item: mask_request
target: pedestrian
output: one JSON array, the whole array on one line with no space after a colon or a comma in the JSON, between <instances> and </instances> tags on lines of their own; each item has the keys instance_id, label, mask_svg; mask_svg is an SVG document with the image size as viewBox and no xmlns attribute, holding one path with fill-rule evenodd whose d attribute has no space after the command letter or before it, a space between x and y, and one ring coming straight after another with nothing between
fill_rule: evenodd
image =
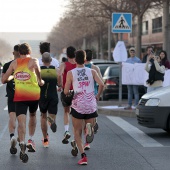
<instances>
[{"instance_id":1,"label":"pedestrian","mask_svg":"<svg viewBox=\"0 0 170 170\"><path fill-rule=\"evenodd\" d=\"M170 69L170 62L168 60L167 56L167 52L163 50L161 50L159 54L159 56L161 59L161 65L164 65L166 69Z\"/></svg>"},{"instance_id":2,"label":"pedestrian","mask_svg":"<svg viewBox=\"0 0 170 170\"><path fill-rule=\"evenodd\" d=\"M14 87L15 89L13 75L11 75L6 82L2 81L2 83L6 83L6 93L8 110L9 116L8 127L10 135L11 146L10 151L11 154L16 154L17 150L16 146L17 142L17 140L15 136L16 120L15 103L14 101L13 103L14 93ZM11 62L20 57L19 52L19 46L21 45L17 44L19 45L15 45L13 51L14 60L12 60L9 62L5 63L2 71L2 75L1 80L3 80L3 77L4 75L7 71L11 63Z\"/></svg>"},{"instance_id":3,"label":"pedestrian","mask_svg":"<svg viewBox=\"0 0 170 170\"><path fill-rule=\"evenodd\" d=\"M40 42L39 49L40 47L40 52L41 56L44 52L49 52L50 54L50 43L48 42ZM51 65L57 67L55 68L59 68L59 61L56 59L52 57ZM42 66L43 66L42 58L43 57L39 58L39 65Z\"/></svg>"},{"instance_id":4,"label":"pedestrian","mask_svg":"<svg viewBox=\"0 0 170 170\"><path fill-rule=\"evenodd\" d=\"M134 99L135 99L134 103L134 107L135 109L138 104L139 98L139 96L138 85L127 85L128 91L128 106L127 106L123 109L127 110L131 110L132 109L132 105L133 95L134 93ZM137 57L136 56L135 52L136 52L134 47L131 47L129 50L130 57L126 60L126 63L134 64L137 63L141 63L141 60Z\"/></svg>"},{"instance_id":5,"label":"pedestrian","mask_svg":"<svg viewBox=\"0 0 170 170\"><path fill-rule=\"evenodd\" d=\"M59 69L51 65L52 57L51 59L50 53L46 52L42 54L42 61L44 65L42 66L41 67L41 76L45 83L42 87L41 85L41 91L40 95L39 106L41 114L41 129L43 134L43 138L42 142L44 147L49 147L49 137L47 131L48 126L47 125L47 119L53 132L56 132L57 128L56 122L55 122L58 109L58 95L57 91L56 86L61 86L61 83L58 78ZM49 116L47 118L47 111Z\"/></svg>"},{"instance_id":6,"label":"pedestrian","mask_svg":"<svg viewBox=\"0 0 170 170\"><path fill-rule=\"evenodd\" d=\"M63 144L67 144L69 143L69 139L71 136L69 130L70 111L70 108L72 100L74 94L72 85L71 85L69 90L70 94L69 97L66 97L66 95L64 93L67 72L75 68L76 68L75 57L75 53L76 49L74 47L70 46L66 49L66 52L68 61L66 62L61 63L60 68L59 67L60 72L59 77L62 83L62 87L63 91L61 93L61 100L64 110L64 128L65 132L64 133L64 137L62 141Z\"/></svg>"},{"instance_id":7,"label":"pedestrian","mask_svg":"<svg viewBox=\"0 0 170 170\"><path fill-rule=\"evenodd\" d=\"M30 57L31 51L31 49L29 45L30 44L24 43L20 45L19 50L20 58L18 58L11 63L7 71L2 78L4 82L7 81L11 74L14 72L15 90L14 96L15 108L17 118L18 122L18 129L19 143L21 150L20 154L20 158L24 163L28 161L28 157L26 153L25 154L26 148L27 147L28 148L30 152L35 152L35 144L32 138L34 134L36 126L36 122L30 121L31 125L29 125L30 138L28 141L27 145L25 144L26 126L26 119L27 109L29 108L30 115L31 115L35 116L37 108L38 108L38 101L40 97L40 89L39 84L41 87L44 83L44 82L41 78L40 69L38 59Z\"/></svg>"},{"instance_id":8,"label":"pedestrian","mask_svg":"<svg viewBox=\"0 0 170 170\"><path fill-rule=\"evenodd\" d=\"M148 92L150 92L157 89L162 87L164 79L165 70L165 66L163 65L161 65L161 60L160 56L156 56L153 54L152 54L148 57L147 62L145 66L145 70L149 73L149 79L146 81L148 86L147 91Z\"/></svg>"},{"instance_id":9,"label":"pedestrian","mask_svg":"<svg viewBox=\"0 0 170 170\"><path fill-rule=\"evenodd\" d=\"M98 74L98 75L101 79L102 80L103 80L102 77L99 67L91 63L92 59L93 59L93 55L92 50L86 49L85 52L86 52L86 56L85 67L87 67L95 70ZM94 128L93 126L94 130L94 133L97 133L98 129L97 117L96 119L95 117L94 122ZM98 86L96 82L94 80L94 94L97 95L98 93ZM89 143L85 143L84 148L85 150L89 150L90 149L90 145Z\"/></svg>"},{"instance_id":10,"label":"pedestrian","mask_svg":"<svg viewBox=\"0 0 170 170\"><path fill-rule=\"evenodd\" d=\"M153 47L151 46L147 46L146 50L146 54L142 59L142 63L146 63L147 61L148 56L149 57L152 52L153 54Z\"/></svg>"},{"instance_id":11,"label":"pedestrian","mask_svg":"<svg viewBox=\"0 0 170 170\"><path fill-rule=\"evenodd\" d=\"M71 70L67 73L66 82L64 90L65 95L69 95L69 92L71 84L73 85L74 95L72 102L71 109L72 121L73 125L75 142L74 144L78 146L73 146L75 150L79 149L81 156L82 157L78 163L78 164L83 165L87 165L87 157L84 151L84 149L81 137L82 133L83 128L84 130L83 121L85 121L86 129L86 142L90 144L93 140L94 134L93 127L94 119L98 116L96 111L97 109L97 104L96 99L99 100L102 91L104 86L103 82L98 75L98 74L95 70L85 67L84 64L86 57L86 52L82 50L77 50L75 54L75 61L77 64L76 68ZM95 97L94 90L94 81L96 81L99 86L98 93Z\"/></svg>"}]
</instances>

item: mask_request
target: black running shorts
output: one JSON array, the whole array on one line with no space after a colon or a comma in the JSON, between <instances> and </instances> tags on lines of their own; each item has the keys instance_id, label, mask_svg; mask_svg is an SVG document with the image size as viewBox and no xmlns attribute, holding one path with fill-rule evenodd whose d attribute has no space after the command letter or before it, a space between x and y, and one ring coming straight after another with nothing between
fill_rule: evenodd
<instances>
[{"instance_id":1,"label":"black running shorts","mask_svg":"<svg viewBox=\"0 0 170 170\"><path fill-rule=\"evenodd\" d=\"M7 101L8 107L8 113L13 112L15 112L15 102L13 102L13 99L9 99L8 97Z\"/></svg>"},{"instance_id":2,"label":"black running shorts","mask_svg":"<svg viewBox=\"0 0 170 170\"><path fill-rule=\"evenodd\" d=\"M26 116L27 112L28 108L29 108L29 112L31 113L35 113L37 111L38 107L38 100L36 101L23 101L15 102L16 116L18 116L22 114L25 114Z\"/></svg>"},{"instance_id":3,"label":"black running shorts","mask_svg":"<svg viewBox=\"0 0 170 170\"><path fill-rule=\"evenodd\" d=\"M70 113L74 118L81 119L89 119L98 117L97 111L96 111L93 113L88 114L84 114L78 113L75 109L71 108L71 113Z\"/></svg>"},{"instance_id":4,"label":"black running shorts","mask_svg":"<svg viewBox=\"0 0 170 170\"><path fill-rule=\"evenodd\" d=\"M73 97L74 95L74 91L70 91L70 95L68 96L67 97L64 93L64 91L62 91L60 97L61 97L61 101L64 108L65 107L71 106Z\"/></svg>"},{"instance_id":5,"label":"black running shorts","mask_svg":"<svg viewBox=\"0 0 170 170\"><path fill-rule=\"evenodd\" d=\"M53 114L56 115L58 110L58 98L54 99L48 100L40 100L39 103L40 112L43 113L47 113L47 110L49 114Z\"/></svg>"}]
</instances>

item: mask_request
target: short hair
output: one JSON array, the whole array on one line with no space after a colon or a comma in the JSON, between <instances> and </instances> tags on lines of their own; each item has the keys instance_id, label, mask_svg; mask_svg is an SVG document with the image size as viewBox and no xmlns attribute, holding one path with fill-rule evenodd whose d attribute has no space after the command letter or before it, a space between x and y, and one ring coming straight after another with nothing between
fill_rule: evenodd
<instances>
[{"instance_id":1,"label":"short hair","mask_svg":"<svg viewBox=\"0 0 170 170\"><path fill-rule=\"evenodd\" d=\"M40 47L40 53L43 54L45 52L49 52L50 54L50 43L48 42L40 42L39 49Z\"/></svg>"},{"instance_id":2,"label":"short hair","mask_svg":"<svg viewBox=\"0 0 170 170\"><path fill-rule=\"evenodd\" d=\"M154 49L153 46L147 46L146 51L150 48L152 48L152 51Z\"/></svg>"},{"instance_id":3,"label":"short hair","mask_svg":"<svg viewBox=\"0 0 170 170\"><path fill-rule=\"evenodd\" d=\"M19 48L20 44L18 44L14 46L14 51L19 52Z\"/></svg>"},{"instance_id":4,"label":"short hair","mask_svg":"<svg viewBox=\"0 0 170 170\"><path fill-rule=\"evenodd\" d=\"M19 46L19 51L20 55L27 55L31 53L31 48L29 44L28 43L24 43Z\"/></svg>"},{"instance_id":5,"label":"short hair","mask_svg":"<svg viewBox=\"0 0 170 170\"><path fill-rule=\"evenodd\" d=\"M46 52L42 54L42 62L46 63L50 63L52 60L52 59L49 52Z\"/></svg>"},{"instance_id":6,"label":"short hair","mask_svg":"<svg viewBox=\"0 0 170 170\"><path fill-rule=\"evenodd\" d=\"M87 49L85 50L86 54L86 59L87 61L91 61L93 59L93 55L92 50Z\"/></svg>"},{"instance_id":7,"label":"short hair","mask_svg":"<svg viewBox=\"0 0 170 170\"><path fill-rule=\"evenodd\" d=\"M84 64L84 63L86 59L86 54L84 50L77 50L75 54L75 59L76 63L81 65Z\"/></svg>"},{"instance_id":8,"label":"short hair","mask_svg":"<svg viewBox=\"0 0 170 170\"><path fill-rule=\"evenodd\" d=\"M64 57L62 58L62 62L66 62L68 60L66 59L68 58Z\"/></svg>"},{"instance_id":9,"label":"short hair","mask_svg":"<svg viewBox=\"0 0 170 170\"><path fill-rule=\"evenodd\" d=\"M71 58L75 58L75 53L76 49L74 47L70 46L66 49L66 51L67 57Z\"/></svg>"}]
</instances>

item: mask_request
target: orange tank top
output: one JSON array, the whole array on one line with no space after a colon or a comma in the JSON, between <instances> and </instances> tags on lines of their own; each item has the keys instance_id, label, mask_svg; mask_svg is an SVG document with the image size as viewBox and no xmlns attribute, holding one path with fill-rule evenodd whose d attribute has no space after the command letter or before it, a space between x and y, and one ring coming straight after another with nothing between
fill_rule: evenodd
<instances>
[{"instance_id":1,"label":"orange tank top","mask_svg":"<svg viewBox=\"0 0 170 170\"><path fill-rule=\"evenodd\" d=\"M30 70L29 71L28 64L31 58L19 58L15 60L17 61L17 67L14 73L15 88L14 101L34 101L39 100L40 96L40 88L38 84L36 74Z\"/></svg>"}]
</instances>

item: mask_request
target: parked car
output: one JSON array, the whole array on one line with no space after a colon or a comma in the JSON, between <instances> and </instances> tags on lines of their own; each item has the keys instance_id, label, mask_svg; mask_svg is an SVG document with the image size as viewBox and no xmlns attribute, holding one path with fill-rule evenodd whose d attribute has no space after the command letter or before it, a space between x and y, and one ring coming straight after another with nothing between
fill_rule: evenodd
<instances>
[{"instance_id":1,"label":"parked car","mask_svg":"<svg viewBox=\"0 0 170 170\"><path fill-rule=\"evenodd\" d=\"M137 120L140 125L151 128L160 128L170 132L170 101L169 103L170 97L170 86L166 86L168 87L163 87L154 91L147 93L146 94L142 96L136 109Z\"/></svg>"},{"instance_id":2,"label":"parked car","mask_svg":"<svg viewBox=\"0 0 170 170\"><path fill-rule=\"evenodd\" d=\"M115 65L108 66L105 72L103 77L104 81L105 87L102 94L102 100L107 100L113 98L118 98L119 96L119 65L117 64L113 64ZM127 98L128 94L127 85L122 85L122 98ZM144 93L145 94L144 86L142 85L140 85L139 88L139 94L141 97Z\"/></svg>"}]
</instances>

